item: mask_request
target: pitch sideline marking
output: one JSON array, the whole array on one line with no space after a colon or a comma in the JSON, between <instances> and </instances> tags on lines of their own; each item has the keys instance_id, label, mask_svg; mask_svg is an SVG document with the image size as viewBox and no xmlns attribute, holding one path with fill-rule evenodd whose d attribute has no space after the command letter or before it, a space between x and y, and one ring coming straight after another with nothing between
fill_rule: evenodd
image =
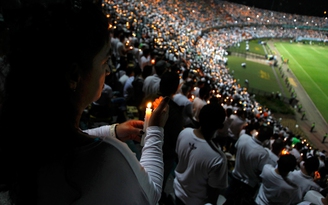
<instances>
[{"instance_id":1,"label":"pitch sideline marking","mask_svg":"<svg viewBox=\"0 0 328 205\"><path fill-rule=\"evenodd\" d=\"M282 47L289 55L301 69L311 81L320 91L323 95L324 96L328 99L328 97L322 90L315 82L308 74L309 73L305 72L304 68L298 63L292 55L288 52L283 45L281 45Z\"/></svg>"}]
</instances>

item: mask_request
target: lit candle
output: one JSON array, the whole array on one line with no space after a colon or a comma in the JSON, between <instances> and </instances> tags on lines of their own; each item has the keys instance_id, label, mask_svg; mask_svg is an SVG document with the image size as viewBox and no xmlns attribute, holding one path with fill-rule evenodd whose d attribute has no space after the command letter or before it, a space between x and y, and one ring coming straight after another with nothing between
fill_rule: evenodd
<instances>
[{"instance_id":1,"label":"lit candle","mask_svg":"<svg viewBox=\"0 0 328 205\"><path fill-rule=\"evenodd\" d=\"M144 132L143 136L142 136L140 145L143 146L144 146L144 139L146 135L146 131L149 123L149 121L152 111L151 107L152 103L150 101L147 105L147 106L145 114L143 130Z\"/></svg>"},{"instance_id":2,"label":"lit candle","mask_svg":"<svg viewBox=\"0 0 328 205\"><path fill-rule=\"evenodd\" d=\"M288 150L286 148L281 151L281 155L284 155L289 154Z\"/></svg>"}]
</instances>

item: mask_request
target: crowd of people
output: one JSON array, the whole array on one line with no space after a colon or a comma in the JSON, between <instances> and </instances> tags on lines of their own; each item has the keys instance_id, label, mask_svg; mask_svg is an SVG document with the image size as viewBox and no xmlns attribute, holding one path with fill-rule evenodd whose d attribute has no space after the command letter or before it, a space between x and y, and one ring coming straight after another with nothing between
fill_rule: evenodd
<instances>
[{"instance_id":1,"label":"crowd of people","mask_svg":"<svg viewBox=\"0 0 328 205\"><path fill-rule=\"evenodd\" d=\"M6 85L0 118L1 159L7 167L1 171L2 190L10 190L10 199L15 204L37 203L42 204L107 204L216 204L220 195L225 198L224 204L327 204L327 171L326 151L312 148L306 140L292 132L271 115L270 109L263 106L229 74L227 47L254 38L316 38L327 42L326 32L315 28L328 27L328 19L275 12L222 1L217 2L207 1L200 5L198 1L175 0L159 1L122 1L91 2L85 1L71 1L65 4L51 4L47 7L31 4L24 5L17 19L10 23L11 50L3 61L6 69ZM104 119L108 124L94 127L89 124L91 117ZM129 119L126 112L129 105L137 109L137 119ZM174 193L164 192L170 176L174 178ZM149 121L144 122L148 101L153 111ZM17 115L32 118L27 121L17 123ZM40 91L40 85L48 88L46 93ZM33 128L32 139L25 134ZM294 29L298 26L308 26L308 29ZM282 27L291 24L293 29ZM20 99L25 99L23 107ZM22 88L29 90L21 93Z\"/></svg>"}]
</instances>

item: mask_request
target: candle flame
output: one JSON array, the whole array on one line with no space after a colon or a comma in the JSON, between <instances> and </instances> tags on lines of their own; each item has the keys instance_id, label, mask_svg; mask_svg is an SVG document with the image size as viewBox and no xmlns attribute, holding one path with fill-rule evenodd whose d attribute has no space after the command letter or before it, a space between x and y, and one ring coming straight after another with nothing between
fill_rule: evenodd
<instances>
[{"instance_id":1,"label":"candle flame","mask_svg":"<svg viewBox=\"0 0 328 205\"><path fill-rule=\"evenodd\" d=\"M284 155L289 154L288 150L287 149L283 149L285 150L282 150L281 155Z\"/></svg>"},{"instance_id":2,"label":"candle flame","mask_svg":"<svg viewBox=\"0 0 328 205\"><path fill-rule=\"evenodd\" d=\"M150 102L147 103L147 108L151 108L152 103Z\"/></svg>"}]
</instances>

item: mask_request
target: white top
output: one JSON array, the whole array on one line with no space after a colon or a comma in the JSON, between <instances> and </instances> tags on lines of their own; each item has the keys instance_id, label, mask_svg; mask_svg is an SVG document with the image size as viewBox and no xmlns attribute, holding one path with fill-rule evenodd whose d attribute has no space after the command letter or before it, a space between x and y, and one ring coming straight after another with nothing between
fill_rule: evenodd
<instances>
[{"instance_id":1,"label":"white top","mask_svg":"<svg viewBox=\"0 0 328 205\"><path fill-rule=\"evenodd\" d=\"M127 55L124 53L124 49L125 45L120 41L118 41L116 46L117 58L119 61L120 57L124 57Z\"/></svg>"},{"instance_id":2,"label":"white top","mask_svg":"<svg viewBox=\"0 0 328 205\"><path fill-rule=\"evenodd\" d=\"M180 106L184 106L191 105L192 103L186 96L180 93L178 93L173 96L173 100Z\"/></svg>"},{"instance_id":3,"label":"white top","mask_svg":"<svg viewBox=\"0 0 328 205\"><path fill-rule=\"evenodd\" d=\"M146 57L145 56L141 56L140 59L140 67L143 72L144 67L147 65L152 65L151 62L151 57L150 56Z\"/></svg>"},{"instance_id":4,"label":"white top","mask_svg":"<svg viewBox=\"0 0 328 205\"><path fill-rule=\"evenodd\" d=\"M224 122L223 124L223 128L219 129L218 130L216 134L217 134L217 137L233 137L233 135L230 129L230 126L233 120L231 117L231 116L227 117L226 117Z\"/></svg>"},{"instance_id":5,"label":"white top","mask_svg":"<svg viewBox=\"0 0 328 205\"><path fill-rule=\"evenodd\" d=\"M191 123L192 121L192 103L186 96L181 93L178 93L173 96L173 101L180 106L184 106L183 111L184 125L187 125Z\"/></svg>"},{"instance_id":6,"label":"white top","mask_svg":"<svg viewBox=\"0 0 328 205\"><path fill-rule=\"evenodd\" d=\"M126 74L122 75L119 79L119 81L122 85L124 89L124 87L126 82L129 78L129 76L128 76Z\"/></svg>"},{"instance_id":7,"label":"white top","mask_svg":"<svg viewBox=\"0 0 328 205\"><path fill-rule=\"evenodd\" d=\"M143 84L143 88L142 89L145 94L145 96L154 95L156 95L159 90L160 83L160 79L158 75L156 74L154 74L154 75L146 77Z\"/></svg>"},{"instance_id":8,"label":"white top","mask_svg":"<svg viewBox=\"0 0 328 205\"><path fill-rule=\"evenodd\" d=\"M277 162L279 159L280 158L269 149L267 148L264 149L268 152L269 155L268 164L270 164L274 167L276 167L278 163Z\"/></svg>"},{"instance_id":9,"label":"white top","mask_svg":"<svg viewBox=\"0 0 328 205\"><path fill-rule=\"evenodd\" d=\"M194 87L194 88L191 92L191 94L195 96L195 97L199 97L199 92L200 88L198 87Z\"/></svg>"},{"instance_id":10,"label":"white top","mask_svg":"<svg viewBox=\"0 0 328 205\"><path fill-rule=\"evenodd\" d=\"M228 175L227 160L223 152L219 151L220 153L214 151L208 144L206 140L198 138L194 133L192 128L186 128L181 131L178 137L176 149L179 161L176 168L175 173L174 185L175 195L186 204L198 205L204 205L207 194L207 190L206 188L208 185L214 188L225 189L228 185Z\"/></svg>"},{"instance_id":11,"label":"white top","mask_svg":"<svg viewBox=\"0 0 328 205\"><path fill-rule=\"evenodd\" d=\"M311 204L319 205L323 205L323 202L320 200L323 198L325 198L322 194L317 191L311 190L309 190L305 195L303 199L304 199L304 202L313 203Z\"/></svg>"},{"instance_id":12,"label":"white top","mask_svg":"<svg viewBox=\"0 0 328 205\"><path fill-rule=\"evenodd\" d=\"M131 51L132 55L133 54L135 62L139 64L139 67L140 65L139 61L140 63L140 56L142 53L138 48L134 47L133 48Z\"/></svg>"},{"instance_id":13,"label":"white top","mask_svg":"<svg viewBox=\"0 0 328 205\"><path fill-rule=\"evenodd\" d=\"M123 91L123 95L127 101L131 99L129 98L132 98L134 93L132 92L134 91L133 88L134 88L132 84L132 82L133 82L135 78L134 76L130 76L126 81L124 85Z\"/></svg>"},{"instance_id":14,"label":"white top","mask_svg":"<svg viewBox=\"0 0 328 205\"><path fill-rule=\"evenodd\" d=\"M232 134L232 136L234 140L238 140L238 139L240 135L240 133L243 127L247 122L240 117L235 114L233 114L229 117L232 119L233 119L230 125L230 129Z\"/></svg>"},{"instance_id":15,"label":"white top","mask_svg":"<svg viewBox=\"0 0 328 205\"><path fill-rule=\"evenodd\" d=\"M95 142L79 148L75 150L74 155L71 159L69 157L64 163L58 162L50 165L41 170L38 180L39 196L44 196L44 198L39 198L38 204L54 205L59 204L63 205L70 204L83 204L87 205L92 204L148 204L153 205L157 203L160 198L161 194L163 178L163 161L162 156L163 134L163 128L153 126L147 128L147 134L140 161L138 161L134 154L126 144L116 139L111 132L108 125L84 131L89 134L97 136Z\"/></svg>"},{"instance_id":16,"label":"white top","mask_svg":"<svg viewBox=\"0 0 328 205\"><path fill-rule=\"evenodd\" d=\"M120 39L112 37L111 40L111 45L113 54L115 57L116 58L118 56L116 46L117 48L117 42L118 44L119 40Z\"/></svg>"},{"instance_id":17,"label":"white top","mask_svg":"<svg viewBox=\"0 0 328 205\"><path fill-rule=\"evenodd\" d=\"M203 106L207 104L207 102L205 100L201 99L198 97L197 97L193 100L192 105L193 119L198 122L199 120L198 116L199 116L200 111L203 107Z\"/></svg>"},{"instance_id":18,"label":"white top","mask_svg":"<svg viewBox=\"0 0 328 205\"><path fill-rule=\"evenodd\" d=\"M247 134L242 134L236 142L235 146L237 150L236 155L235 166L232 172L233 176L237 179L252 187L254 187L259 184L259 175L262 171L264 165L268 163L269 158L269 154L261 144L261 142L253 137Z\"/></svg>"},{"instance_id":19,"label":"white top","mask_svg":"<svg viewBox=\"0 0 328 205\"><path fill-rule=\"evenodd\" d=\"M300 163L301 161L301 155L299 151L295 148L293 148L288 152L293 155L294 155L297 161L297 163Z\"/></svg>"},{"instance_id":20,"label":"white top","mask_svg":"<svg viewBox=\"0 0 328 205\"><path fill-rule=\"evenodd\" d=\"M261 179L262 177L262 182L259 189L255 202L259 205L287 205L299 202L303 199L302 198L301 193L297 186L292 186L285 181L280 174L275 173L275 169L272 165L268 164L263 167L262 173L260 175Z\"/></svg>"},{"instance_id":21,"label":"white top","mask_svg":"<svg viewBox=\"0 0 328 205\"><path fill-rule=\"evenodd\" d=\"M304 174L301 170L295 170L288 175L288 179L299 186L301 190L303 196L310 190L314 190L319 192L323 190L319 185L315 183L312 177ZM303 166L302 164L301 166Z\"/></svg>"}]
</instances>

